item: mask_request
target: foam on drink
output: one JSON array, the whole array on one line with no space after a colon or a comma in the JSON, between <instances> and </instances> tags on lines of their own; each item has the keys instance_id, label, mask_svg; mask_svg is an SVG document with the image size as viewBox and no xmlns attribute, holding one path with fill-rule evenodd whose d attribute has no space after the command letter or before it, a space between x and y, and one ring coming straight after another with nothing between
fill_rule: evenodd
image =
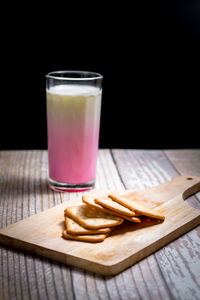
<instances>
[{"instance_id":1,"label":"foam on drink","mask_svg":"<svg viewBox=\"0 0 200 300\"><path fill-rule=\"evenodd\" d=\"M54 86L47 90L48 93L57 94L57 95L61 95L82 96L87 96L99 94L100 91L99 88L93 87L94 86L80 85L56 85L58 86Z\"/></svg>"}]
</instances>

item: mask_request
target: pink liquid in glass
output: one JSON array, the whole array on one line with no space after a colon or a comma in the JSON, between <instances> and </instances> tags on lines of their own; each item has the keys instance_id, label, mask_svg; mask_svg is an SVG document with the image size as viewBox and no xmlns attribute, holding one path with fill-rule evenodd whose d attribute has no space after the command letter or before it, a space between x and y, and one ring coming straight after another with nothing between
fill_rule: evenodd
<instances>
[{"instance_id":1,"label":"pink liquid in glass","mask_svg":"<svg viewBox=\"0 0 200 300\"><path fill-rule=\"evenodd\" d=\"M76 184L86 183L94 180L96 173L96 164L98 148L101 100L101 91L97 88L91 86L71 85L58 85L47 90L47 109L48 131L48 147L49 169L49 178L55 181L63 183Z\"/></svg>"}]
</instances>

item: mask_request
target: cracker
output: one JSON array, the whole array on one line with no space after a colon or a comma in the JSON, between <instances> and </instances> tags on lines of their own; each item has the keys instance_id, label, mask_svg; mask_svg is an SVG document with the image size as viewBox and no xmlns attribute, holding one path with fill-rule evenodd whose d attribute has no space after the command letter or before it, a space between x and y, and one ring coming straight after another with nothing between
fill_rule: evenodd
<instances>
[{"instance_id":1,"label":"cracker","mask_svg":"<svg viewBox=\"0 0 200 300\"><path fill-rule=\"evenodd\" d=\"M162 201L158 201L159 199L155 200L157 201L151 199L151 196L147 194L146 198L140 191L126 191L124 192L120 192L122 193L116 192L111 192L108 194L112 194L116 195L119 194L121 196L125 197L127 199L134 200L134 199L140 203L142 205L150 209L153 209L158 207L162 205L163 203Z\"/></svg>"},{"instance_id":2,"label":"cracker","mask_svg":"<svg viewBox=\"0 0 200 300\"><path fill-rule=\"evenodd\" d=\"M90 196L82 196L82 201L87 205L91 205L89 206L94 207L99 210L105 213L112 214L110 215L115 215L122 218L132 222L135 222L140 223L141 221L141 219L137 217L132 217L126 216L111 210L104 207L96 203L95 202L95 198L94 198ZM139 216L142 216L138 214L136 214Z\"/></svg>"},{"instance_id":3,"label":"cracker","mask_svg":"<svg viewBox=\"0 0 200 300\"><path fill-rule=\"evenodd\" d=\"M85 235L90 234L103 234L111 231L111 228L104 228L92 230L93 229L87 229L82 226L79 224L74 220L66 216L65 217L65 222L68 235L69 234Z\"/></svg>"},{"instance_id":4,"label":"cracker","mask_svg":"<svg viewBox=\"0 0 200 300\"><path fill-rule=\"evenodd\" d=\"M96 198L89 196L82 196L82 201L86 204L98 209L104 212L105 211L104 208L94 202L94 199Z\"/></svg>"},{"instance_id":5,"label":"cracker","mask_svg":"<svg viewBox=\"0 0 200 300\"><path fill-rule=\"evenodd\" d=\"M106 237L107 237L109 233L93 235L76 235L67 233L67 232L65 229L62 234L63 237L67 239L75 240L80 241L91 242L95 243L96 242L100 242L104 241Z\"/></svg>"},{"instance_id":6,"label":"cracker","mask_svg":"<svg viewBox=\"0 0 200 300\"><path fill-rule=\"evenodd\" d=\"M66 215L70 217L80 224L82 226L86 228L93 229L97 229L101 228L112 227L118 225L120 225L123 221L123 219L119 217L112 215L110 215L90 206L86 205L78 205L80 206L75 206L67 207L65 210Z\"/></svg>"},{"instance_id":7,"label":"cracker","mask_svg":"<svg viewBox=\"0 0 200 300\"><path fill-rule=\"evenodd\" d=\"M125 219L132 222L141 223L141 221L140 217L129 217L124 215L124 216L119 214L118 216L120 216Z\"/></svg>"},{"instance_id":8,"label":"cracker","mask_svg":"<svg viewBox=\"0 0 200 300\"><path fill-rule=\"evenodd\" d=\"M153 209L151 209L145 206L140 203L140 200L138 200L135 197L131 199L125 197L127 196L123 195L122 196L118 194L117 195L113 194L108 195L111 199L135 212L145 216L147 216L158 219L164 220L165 218L165 216L161 214L160 214Z\"/></svg>"},{"instance_id":9,"label":"cracker","mask_svg":"<svg viewBox=\"0 0 200 300\"><path fill-rule=\"evenodd\" d=\"M116 212L122 215L125 215L131 217L131 216L135 216L137 214L133 211L132 211L124 206L112 200L112 199L108 197L104 197L102 198L95 198L94 202L106 208Z\"/></svg>"}]
</instances>

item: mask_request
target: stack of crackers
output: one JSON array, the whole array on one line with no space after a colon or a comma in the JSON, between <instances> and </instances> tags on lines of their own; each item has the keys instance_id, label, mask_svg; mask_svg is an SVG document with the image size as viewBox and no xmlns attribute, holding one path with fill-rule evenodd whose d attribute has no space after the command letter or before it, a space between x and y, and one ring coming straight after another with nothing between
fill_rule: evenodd
<instances>
[{"instance_id":1,"label":"stack of crackers","mask_svg":"<svg viewBox=\"0 0 200 300\"><path fill-rule=\"evenodd\" d=\"M63 237L68 239L91 242L102 242L108 236L112 229L126 221L138 223L142 223L145 217L149 217L161 220L166 218L158 212L152 202L147 200L143 201L134 197L132 197L126 193L117 194L109 194L105 197L96 197L91 195L87 196L82 196L82 205L67 207L64 212L66 229L63 232Z\"/></svg>"}]
</instances>

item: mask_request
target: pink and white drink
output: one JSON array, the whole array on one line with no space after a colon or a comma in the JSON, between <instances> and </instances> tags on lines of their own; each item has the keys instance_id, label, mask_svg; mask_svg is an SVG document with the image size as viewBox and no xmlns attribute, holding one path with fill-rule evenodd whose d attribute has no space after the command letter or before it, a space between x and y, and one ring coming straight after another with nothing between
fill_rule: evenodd
<instances>
[{"instance_id":1,"label":"pink and white drink","mask_svg":"<svg viewBox=\"0 0 200 300\"><path fill-rule=\"evenodd\" d=\"M47 79L47 87L46 91L47 99L47 118L48 140L49 179L49 186L55 190L62 191L82 191L94 187L95 182L99 135L101 103L102 87L102 76L97 73L78 71L60 71L56 72L52 72L46 75Z\"/></svg>"}]
</instances>

